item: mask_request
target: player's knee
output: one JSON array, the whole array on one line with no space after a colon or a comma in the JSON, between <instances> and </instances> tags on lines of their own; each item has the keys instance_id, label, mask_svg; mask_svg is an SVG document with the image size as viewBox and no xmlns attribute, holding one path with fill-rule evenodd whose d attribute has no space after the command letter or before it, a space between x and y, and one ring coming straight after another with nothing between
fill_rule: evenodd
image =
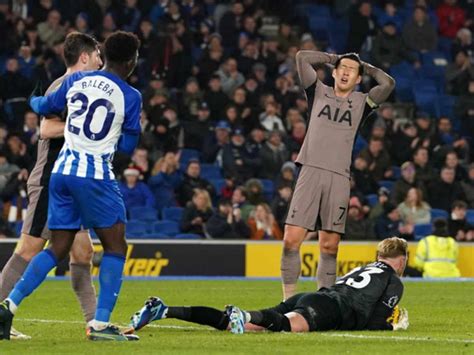
<instances>
[{"instance_id":1,"label":"player's knee","mask_svg":"<svg viewBox=\"0 0 474 355\"><path fill-rule=\"evenodd\" d=\"M338 252L339 241L338 240L334 240L330 239L328 240L324 240L319 242L320 250L320 252L330 254L337 254Z\"/></svg>"},{"instance_id":2,"label":"player's knee","mask_svg":"<svg viewBox=\"0 0 474 355\"><path fill-rule=\"evenodd\" d=\"M88 264L91 262L93 255L93 250L92 245L83 245L83 248L73 248L70 253L70 259L71 263L84 264Z\"/></svg>"},{"instance_id":3,"label":"player's knee","mask_svg":"<svg viewBox=\"0 0 474 355\"><path fill-rule=\"evenodd\" d=\"M33 257L43 250L45 243L44 239L32 237L25 234L21 234L21 240L19 246L15 252L18 255L28 262L32 260Z\"/></svg>"},{"instance_id":4,"label":"player's knee","mask_svg":"<svg viewBox=\"0 0 474 355\"><path fill-rule=\"evenodd\" d=\"M307 231L303 228L295 226L286 225L285 228L284 238L283 240L284 248L289 249L299 249L305 237Z\"/></svg>"}]
</instances>

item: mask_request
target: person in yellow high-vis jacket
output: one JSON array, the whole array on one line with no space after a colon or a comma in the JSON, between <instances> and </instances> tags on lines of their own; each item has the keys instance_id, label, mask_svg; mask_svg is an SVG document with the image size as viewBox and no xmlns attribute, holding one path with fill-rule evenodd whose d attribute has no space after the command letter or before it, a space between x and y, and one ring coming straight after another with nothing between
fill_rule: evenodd
<instances>
[{"instance_id":1,"label":"person in yellow high-vis jacket","mask_svg":"<svg viewBox=\"0 0 474 355\"><path fill-rule=\"evenodd\" d=\"M456 277L460 277L460 272L457 266L457 262L459 251L458 243L449 234L447 222L444 218L436 218L433 224L434 229L433 234L421 239L418 244L416 252L415 266L423 271L423 277L441 278Z\"/></svg>"}]
</instances>

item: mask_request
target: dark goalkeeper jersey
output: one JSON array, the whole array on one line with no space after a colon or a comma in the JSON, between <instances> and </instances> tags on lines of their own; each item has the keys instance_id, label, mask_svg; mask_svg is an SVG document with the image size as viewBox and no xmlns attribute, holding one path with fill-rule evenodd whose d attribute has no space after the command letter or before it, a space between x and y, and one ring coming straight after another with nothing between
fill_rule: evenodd
<instances>
[{"instance_id":1,"label":"dark goalkeeper jersey","mask_svg":"<svg viewBox=\"0 0 474 355\"><path fill-rule=\"evenodd\" d=\"M323 293L336 300L341 311L342 321L340 329L347 330L360 330L364 329L381 330L389 330L393 327L387 322L387 318L393 313L393 309L399 302L403 293L403 284L392 268L392 267L382 262L376 262L366 266L357 268L353 270L342 278L333 286L328 289L322 289L317 293Z\"/></svg>"}]
</instances>

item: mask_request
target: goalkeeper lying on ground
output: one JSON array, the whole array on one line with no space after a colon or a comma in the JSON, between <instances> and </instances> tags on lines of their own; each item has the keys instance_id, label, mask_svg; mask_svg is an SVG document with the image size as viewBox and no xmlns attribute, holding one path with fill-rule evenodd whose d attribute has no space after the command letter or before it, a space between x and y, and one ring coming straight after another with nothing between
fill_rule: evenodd
<instances>
[{"instance_id":1,"label":"goalkeeper lying on ground","mask_svg":"<svg viewBox=\"0 0 474 355\"><path fill-rule=\"evenodd\" d=\"M404 271L407 260L407 244L404 239L393 237L384 240L377 245L377 261L364 267L359 267L354 269L329 288L323 288L316 292L301 293L291 297L275 307L257 311L245 311L230 305L223 311L207 307L168 307L159 298L153 297L147 300L144 307L132 317L129 332L140 329L153 321L166 318L173 318L211 326L220 330L230 329L231 333L242 333L246 330L261 330L301 332L335 330L389 330L408 329L408 315L406 310L399 310L397 305L403 295L403 285L399 277Z\"/></svg>"}]
</instances>

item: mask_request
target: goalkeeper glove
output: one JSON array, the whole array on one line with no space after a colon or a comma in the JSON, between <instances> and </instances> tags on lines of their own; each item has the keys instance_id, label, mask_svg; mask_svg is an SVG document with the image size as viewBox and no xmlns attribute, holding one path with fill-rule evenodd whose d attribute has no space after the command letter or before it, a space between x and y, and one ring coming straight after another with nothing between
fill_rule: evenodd
<instances>
[{"instance_id":1,"label":"goalkeeper glove","mask_svg":"<svg viewBox=\"0 0 474 355\"><path fill-rule=\"evenodd\" d=\"M409 326L408 312L405 308L400 308L398 311L398 316L395 322L395 318L392 324L393 330L406 330Z\"/></svg>"}]
</instances>

